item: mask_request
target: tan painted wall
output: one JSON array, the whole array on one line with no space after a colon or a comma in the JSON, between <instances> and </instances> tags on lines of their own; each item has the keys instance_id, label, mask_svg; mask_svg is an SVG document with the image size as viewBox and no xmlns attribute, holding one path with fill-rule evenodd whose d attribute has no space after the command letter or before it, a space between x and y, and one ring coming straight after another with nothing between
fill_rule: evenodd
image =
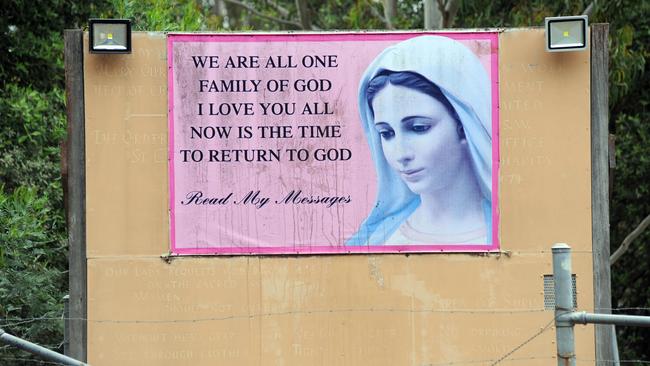
<instances>
[{"instance_id":1,"label":"tan painted wall","mask_svg":"<svg viewBox=\"0 0 650 366\"><path fill-rule=\"evenodd\" d=\"M502 250L508 254L486 256L465 254L307 256L180 258L167 263L159 257L168 251L167 100L166 42L163 34L133 33L133 55L85 55L88 295L88 340L89 362L94 365L430 365L494 359L503 356L552 322L553 312L543 310L543 275L552 273L550 246L557 241L568 242L574 248L573 263L577 276L579 309L593 309L591 234L589 52L546 54L542 30L511 30L500 35L501 154L500 199ZM554 365L555 333L551 327L509 357L511 365ZM578 364L594 364L593 326L576 328Z\"/></svg>"}]
</instances>

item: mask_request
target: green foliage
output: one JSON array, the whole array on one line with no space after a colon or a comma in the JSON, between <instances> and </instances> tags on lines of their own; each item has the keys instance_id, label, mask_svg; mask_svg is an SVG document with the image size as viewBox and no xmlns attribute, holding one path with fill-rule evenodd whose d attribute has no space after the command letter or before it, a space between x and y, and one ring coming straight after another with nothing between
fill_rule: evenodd
<instances>
[{"instance_id":1,"label":"green foliage","mask_svg":"<svg viewBox=\"0 0 650 366\"><path fill-rule=\"evenodd\" d=\"M0 326L8 332L31 341L59 350L63 337L62 320L15 321L11 320L62 316L63 298L67 291L67 251L60 164L60 145L66 136L66 122L64 101L63 30L67 28L80 28L92 14L97 14L101 1L91 3L68 0L51 0L44 2L17 0L3 7L3 15L0 19L0 42L4 51L0 61ZM38 359L23 352L7 347L0 347L0 362L4 365L33 365L35 361L19 361L14 359Z\"/></svg>"},{"instance_id":2,"label":"green foliage","mask_svg":"<svg viewBox=\"0 0 650 366\"><path fill-rule=\"evenodd\" d=\"M43 194L50 198L51 208L62 209L63 201L60 178L60 151L59 146L66 134L66 126L63 91L57 86L46 92L35 90L30 87L8 84L0 93L0 162L0 179L9 191L21 186L28 186L39 187Z\"/></svg>"},{"instance_id":3,"label":"green foliage","mask_svg":"<svg viewBox=\"0 0 650 366\"><path fill-rule=\"evenodd\" d=\"M179 31L197 31L206 30L206 23L207 19L201 6L195 0L145 0L141 1L123 0L111 0L112 10L107 13L107 17L124 18L132 20L134 30L147 31L162 31L166 32Z\"/></svg>"},{"instance_id":4,"label":"green foliage","mask_svg":"<svg viewBox=\"0 0 650 366\"><path fill-rule=\"evenodd\" d=\"M49 91L41 91L28 86L7 84L0 92L0 180L3 184L0 189L0 319L29 318L45 316L60 316L63 296L67 293L67 278L66 239L61 182L59 145L65 136L66 128L62 89L57 84ZM26 322L0 320L0 327L13 334L41 344L57 347L63 337L60 321L44 321ZM0 349L0 358L32 358L13 349ZM17 365L23 364L16 362L10 364Z\"/></svg>"},{"instance_id":5,"label":"green foliage","mask_svg":"<svg viewBox=\"0 0 650 366\"><path fill-rule=\"evenodd\" d=\"M548 16L571 15L580 14L588 5L590 1L550 1L538 0L528 1L506 0L497 1L481 0L475 1L462 1L455 23L455 27L464 28L509 27L519 27L542 26L544 23L544 18Z\"/></svg>"},{"instance_id":6,"label":"green foliage","mask_svg":"<svg viewBox=\"0 0 650 366\"><path fill-rule=\"evenodd\" d=\"M383 15L383 10L379 3L370 0L352 1L344 1L325 1L319 6L313 6L313 9L318 9L318 16L315 17L314 22L319 28L328 29L381 29L385 27L385 23L377 15Z\"/></svg>"},{"instance_id":7,"label":"green foliage","mask_svg":"<svg viewBox=\"0 0 650 366\"><path fill-rule=\"evenodd\" d=\"M7 332L34 342L56 348L62 340L62 320L48 320L28 321L22 320L37 317L60 317L63 311L62 294L66 293L66 247L65 236L59 216L51 210L48 197L40 194L34 189L20 187L7 194L0 185L0 270L0 326ZM25 353L12 349L0 349L0 358L30 358Z\"/></svg>"},{"instance_id":8,"label":"green foliage","mask_svg":"<svg viewBox=\"0 0 650 366\"><path fill-rule=\"evenodd\" d=\"M646 61L650 51L650 4L646 1L617 0L602 3L593 18L598 21L610 23L610 131L616 134L616 156L617 166L613 173L613 185L610 207L611 242L612 252L620 245L623 240L650 212L650 112L647 107L650 102L650 75ZM612 284L613 306L619 308L650 308L650 231L646 230L644 234L637 238L630 249L612 268ZM650 329L637 327L617 327L621 359L650 359ZM649 311L625 310L629 314L650 315Z\"/></svg>"},{"instance_id":9,"label":"green foliage","mask_svg":"<svg viewBox=\"0 0 650 366\"><path fill-rule=\"evenodd\" d=\"M89 3L67 0L49 0L40 4L32 1L22 0L17 0L3 6L3 15L0 19L1 42L4 55L0 58L0 85L4 88L6 84L30 85L34 88L40 90L46 90L55 85L63 87L64 74L62 73L63 61L62 54L63 46L62 33L65 28L78 28L85 23L91 14L97 11L96 4L102 2Z\"/></svg>"}]
</instances>

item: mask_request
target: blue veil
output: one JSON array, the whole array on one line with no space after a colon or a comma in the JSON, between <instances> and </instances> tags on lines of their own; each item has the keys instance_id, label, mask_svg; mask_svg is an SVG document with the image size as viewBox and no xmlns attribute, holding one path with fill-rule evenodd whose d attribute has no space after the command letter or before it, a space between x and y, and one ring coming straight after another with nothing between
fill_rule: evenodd
<instances>
[{"instance_id":1,"label":"blue veil","mask_svg":"<svg viewBox=\"0 0 650 366\"><path fill-rule=\"evenodd\" d=\"M486 222L488 243L492 237L491 199L492 185L492 130L490 81L484 67L474 53L460 43L447 37L426 35L412 38L387 48L368 66L360 81L358 102L361 120L367 139L377 174L378 181L376 202L368 217L360 226L357 232L348 240L347 245L382 245L389 238L420 204L419 196L411 192L401 178L388 164L382 150L380 137L375 128L372 113L367 102L366 92L369 81L381 71L410 71L418 73L437 85L457 112L463 127L468 144L473 167L483 199L482 205Z\"/></svg>"}]
</instances>

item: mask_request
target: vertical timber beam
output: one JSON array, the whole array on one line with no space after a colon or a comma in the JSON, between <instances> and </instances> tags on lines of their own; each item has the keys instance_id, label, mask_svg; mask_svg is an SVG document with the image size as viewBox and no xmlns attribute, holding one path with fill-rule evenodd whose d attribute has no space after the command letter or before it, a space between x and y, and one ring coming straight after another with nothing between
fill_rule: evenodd
<instances>
[{"instance_id":1,"label":"vertical timber beam","mask_svg":"<svg viewBox=\"0 0 650 366\"><path fill-rule=\"evenodd\" d=\"M69 269L69 312L70 316L68 342L69 340L69 355L76 359L86 361L87 357L86 347L87 343L87 289L86 240L85 197L85 118L84 95L83 54L83 32L79 30L64 30L64 52L66 91L66 99L68 126L67 156L68 176L68 193L67 197L68 221Z\"/></svg>"},{"instance_id":2,"label":"vertical timber beam","mask_svg":"<svg viewBox=\"0 0 650 366\"><path fill-rule=\"evenodd\" d=\"M608 24L591 24L591 133L592 195L592 241L594 280L594 307L596 313L611 313L611 286L610 265L609 261L610 253L609 208L609 172L608 113L609 109L608 102ZM613 364L614 356L613 344L614 334L612 325L595 325L595 333L596 365L600 366Z\"/></svg>"}]
</instances>

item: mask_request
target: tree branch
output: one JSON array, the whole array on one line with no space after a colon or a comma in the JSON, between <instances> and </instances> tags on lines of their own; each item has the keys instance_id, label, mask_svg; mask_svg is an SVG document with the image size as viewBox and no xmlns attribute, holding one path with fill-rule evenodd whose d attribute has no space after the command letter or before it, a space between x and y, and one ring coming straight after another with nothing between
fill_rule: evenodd
<instances>
[{"instance_id":1,"label":"tree branch","mask_svg":"<svg viewBox=\"0 0 650 366\"><path fill-rule=\"evenodd\" d=\"M447 0L444 9L444 21L443 28L449 28L453 27L456 15L460 6L460 0Z\"/></svg>"},{"instance_id":2,"label":"tree branch","mask_svg":"<svg viewBox=\"0 0 650 366\"><path fill-rule=\"evenodd\" d=\"M596 0L593 0L585 9L582 14L583 15L587 15L589 18L592 14L596 4Z\"/></svg>"},{"instance_id":3,"label":"tree branch","mask_svg":"<svg viewBox=\"0 0 650 366\"><path fill-rule=\"evenodd\" d=\"M305 30L311 29L311 20L306 0L295 0L297 10L299 19L300 19L301 28Z\"/></svg>"},{"instance_id":4,"label":"tree branch","mask_svg":"<svg viewBox=\"0 0 650 366\"><path fill-rule=\"evenodd\" d=\"M385 19L382 19L388 29L394 29L393 22L396 16L397 2L397 0L383 0L384 16Z\"/></svg>"},{"instance_id":5,"label":"tree branch","mask_svg":"<svg viewBox=\"0 0 650 366\"><path fill-rule=\"evenodd\" d=\"M303 28L301 24L297 22L289 21L270 16L260 12L250 5L236 0L223 0L229 3L239 6L247 10L253 14L265 19L273 21L281 24L288 25L299 28Z\"/></svg>"},{"instance_id":6,"label":"tree branch","mask_svg":"<svg viewBox=\"0 0 650 366\"><path fill-rule=\"evenodd\" d=\"M388 20L384 17L381 14L375 7L371 6L370 7L370 11L373 16L377 18L384 23L387 29L393 29L392 26Z\"/></svg>"},{"instance_id":7,"label":"tree branch","mask_svg":"<svg viewBox=\"0 0 650 366\"><path fill-rule=\"evenodd\" d=\"M279 4L273 1L269 0L265 2L281 14L280 15L284 17L288 17L290 13L289 10L283 7Z\"/></svg>"},{"instance_id":8,"label":"tree branch","mask_svg":"<svg viewBox=\"0 0 650 366\"><path fill-rule=\"evenodd\" d=\"M230 20L227 7L224 0L215 0L214 5L212 10L214 14L215 14L222 18L222 24L223 28L228 29L230 28Z\"/></svg>"},{"instance_id":9,"label":"tree branch","mask_svg":"<svg viewBox=\"0 0 650 366\"><path fill-rule=\"evenodd\" d=\"M641 235L648 226L650 226L650 215L648 215L631 233L627 235L627 236L619 247L610 257L610 266L617 262L620 257L626 252L631 244L637 237Z\"/></svg>"},{"instance_id":10,"label":"tree branch","mask_svg":"<svg viewBox=\"0 0 650 366\"><path fill-rule=\"evenodd\" d=\"M424 27L429 30L438 29L442 28L443 24L443 17L444 5L442 4L442 0L424 0Z\"/></svg>"}]
</instances>

